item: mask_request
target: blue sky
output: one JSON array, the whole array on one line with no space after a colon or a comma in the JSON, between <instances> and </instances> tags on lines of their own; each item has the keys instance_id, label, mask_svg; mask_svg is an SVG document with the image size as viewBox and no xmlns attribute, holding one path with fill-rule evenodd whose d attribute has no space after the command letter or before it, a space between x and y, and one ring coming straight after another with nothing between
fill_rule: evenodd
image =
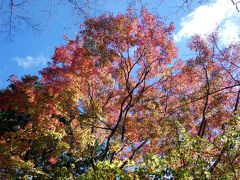
<instances>
[{"instance_id":1,"label":"blue sky","mask_svg":"<svg viewBox=\"0 0 240 180\"><path fill-rule=\"evenodd\" d=\"M19 77L23 76L25 74L31 74L38 75L39 70L46 66L48 61L50 61L54 51L54 48L64 43L63 34L66 34L70 37L74 37L78 29L81 19L75 15L65 7L63 6L55 10L48 21L43 22L43 31L38 34L31 31L27 31L16 33L14 37L14 41L10 42L5 40L6 34L0 33L0 88L3 88L7 86L7 80L10 75L15 74ZM222 45L227 45L231 41L239 41L240 27L240 13L237 13L235 7L232 5L230 0L213 0L206 4L193 5L190 10L181 10L176 13L179 0L166 0L162 3L158 0L145 0L141 1L152 11L166 18L167 23L174 21L176 28L174 35L175 41L178 48L180 56L184 58L187 57L186 43L193 34L199 34L203 36L213 31L218 27ZM89 14L92 16L97 16L106 11L112 12L116 14L121 12L125 12L130 2L126 0L99 0ZM39 18L37 14L35 18Z\"/></svg>"}]
</instances>

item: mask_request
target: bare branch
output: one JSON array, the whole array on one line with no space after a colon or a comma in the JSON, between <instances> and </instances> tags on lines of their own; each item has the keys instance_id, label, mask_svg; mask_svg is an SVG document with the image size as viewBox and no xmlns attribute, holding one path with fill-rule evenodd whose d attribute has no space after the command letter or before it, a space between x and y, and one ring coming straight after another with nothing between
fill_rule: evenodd
<instances>
[{"instance_id":1,"label":"bare branch","mask_svg":"<svg viewBox=\"0 0 240 180\"><path fill-rule=\"evenodd\" d=\"M128 158L128 160L124 161L120 167L121 169L124 168L124 167L127 163L128 161L132 159L133 159L133 158L137 152L139 150L146 144L148 140L144 140L133 152L131 156Z\"/></svg>"}]
</instances>

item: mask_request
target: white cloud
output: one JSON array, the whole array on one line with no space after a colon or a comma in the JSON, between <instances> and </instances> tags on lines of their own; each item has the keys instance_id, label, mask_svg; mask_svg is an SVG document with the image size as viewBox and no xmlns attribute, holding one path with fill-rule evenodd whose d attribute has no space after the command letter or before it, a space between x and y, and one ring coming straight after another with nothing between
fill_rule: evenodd
<instances>
[{"instance_id":1,"label":"white cloud","mask_svg":"<svg viewBox=\"0 0 240 180\"><path fill-rule=\"evenodd\" d=\"M184 39L184 38L188 38L196 34L202 35L203 36L215 31L218 27L220 38L223 44L227 44L231 41L238 41L240 40L239 36L240 32L240 24L236 23L240 20L240 17L231 1L229 0L215 0L208 4L202 5L197 8L185 17L181 19L180 24L181 28L174 37L176 41L180 41Z\"/></svg>"},{"instance_id":2,"label":"white cloud","mask_svg":"<svg viewBox=\"0 0 240 180\"><path fill-rule=\"evenodd\" d=\"M39 56L34 57L30 56L27 56L22 58L20 57L16 57L12 58L18 63L18 66L22 67L26 69L26 68L30 68L35 67L42 66L46 65L49 60L49 58L48 60L45 56L41 55Z\"/></svg>"},{"instance_id":3,"label":"white cloud","mask_svg":"<svg viewBox=\"0 0 240 180\"><path fill-rule=\"evenodd\" d=\"M231 42L236 42L240 41L240 36L239 38L240 32L240 24L237 24L237 22L233 20L227 20L224 24L222 28L220 30L219 35L223 44L229 44Z\"/></svg>"}]
</instances>

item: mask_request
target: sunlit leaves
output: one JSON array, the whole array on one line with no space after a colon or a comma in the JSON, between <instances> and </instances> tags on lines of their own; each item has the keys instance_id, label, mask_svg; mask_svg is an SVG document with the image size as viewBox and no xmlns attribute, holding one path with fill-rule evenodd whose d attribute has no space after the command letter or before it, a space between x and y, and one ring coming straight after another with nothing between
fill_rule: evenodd
<instances>
[{"instance_id":1,"label":"sunlit leaves","mask_svg":"<svg viewBox=\"0 0 240 180\"><path fill-rule=\"evenodd\" d=\"M188 45L195 54L189 60L178 60L176 49L172 39L173 24L167 25L143 8L140 14L131 9L127 13L115 16L108 14L86 20L75 39L71 40L66 38L66 44L56 48L51 62L41 72L42 77L26 76L19 80L14 75L10 79L10 86L0 92L0 126L0 179L22 178L93 179L207 179L223 177L239 177L239 92L239 46L235 44L222 49L218 48L216 35L210 36L207 40L195 35Z\"/></svg>"}]
</instances>

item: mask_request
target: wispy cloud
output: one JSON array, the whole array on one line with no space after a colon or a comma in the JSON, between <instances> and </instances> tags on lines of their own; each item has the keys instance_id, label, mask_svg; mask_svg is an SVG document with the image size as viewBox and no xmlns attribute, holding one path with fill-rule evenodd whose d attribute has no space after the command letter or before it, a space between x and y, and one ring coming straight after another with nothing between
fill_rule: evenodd
<instances>
[{"instance_id":1,"label":"wispy cloud","mask_svg":"<svg viewBox=\"0 0 240 180\"><path fill-rule=\"evenodd\" d=\"M185 17L181 19L180 25L181 27L175 36L175 41L180 41L186 38L188 38L196 34L202 35L203 36L208 34L214 31L218 28L220 38L223 44L227 44L233 41L239 41L240 27L239 20L240 22L240 17L231 1L221 0L215 0L208 4L202 5L197 8Z\"/></svg>"},{"instance_id":2,"label":"wispy cloud","mask_svg":"<svg viewBox=\"0 0 240 180\"><path fill-rule=\"evenodd\" d=\"M49 59L42 55L41 55L34 57L30 56L22 57L16 57L12 58L19 64L17 65L26 69L27 68L37 67L46 65L49 60Z\"/></svg>"}]
</instances>

